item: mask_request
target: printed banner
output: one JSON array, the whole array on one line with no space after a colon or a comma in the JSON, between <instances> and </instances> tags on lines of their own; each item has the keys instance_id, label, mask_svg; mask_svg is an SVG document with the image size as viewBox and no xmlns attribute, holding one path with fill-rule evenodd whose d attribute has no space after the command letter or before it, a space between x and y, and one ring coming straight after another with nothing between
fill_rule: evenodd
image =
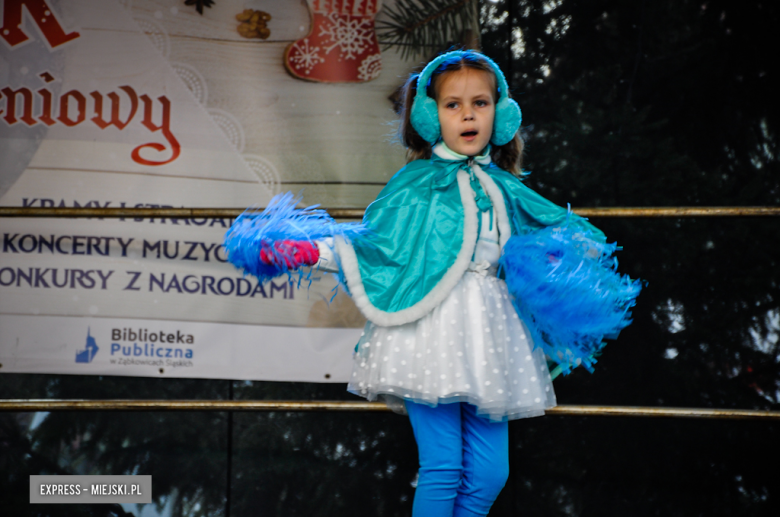
<instances>
[{"instance_id":1,"label":"printed banner","mask_svg":"<svg viewBox=\"0 0 780 517\"><path fill-rule=\"evenodd\" d=\"M42 373L54 372L75 374L194 378L226 378L286 381L346 382L351 371L351 353L360 331L355 329L332 329L209 323L148 319L88 318L0 315L3 340L16 346L4 346L3 371Z\"/></svg>"},{"instance_id":2,"label":"printed banner","mask_svg":"<svg viewBox=\"0 0 780 517\"><path fill-rule=\"evenodd\" d=\"M382 2L362 0L340 4L263 1L245 2L222 0L200 15L194 8L173 0L0 0L0 205L39 207L241 207L265 205L276 192L301 190L305 201L332 207L365 207L403 163L403 149L388 142L395 116L390 99L413 64L404 62L397 53L379 53L373 22ZM0 372L32 372L346 382L354 345L365 320L331 276L317 274L301 283L284 278L260 284L228 264L221 243L230 219L5 219L0 219ZM338 30L346 22L352 30Z\"/></svg>"}]
</instances>

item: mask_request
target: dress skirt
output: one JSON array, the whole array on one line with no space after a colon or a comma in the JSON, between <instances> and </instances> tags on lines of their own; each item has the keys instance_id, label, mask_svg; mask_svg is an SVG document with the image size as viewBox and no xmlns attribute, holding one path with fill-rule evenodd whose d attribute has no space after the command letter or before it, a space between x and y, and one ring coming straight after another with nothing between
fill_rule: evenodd
<instances>
[{"instance_id":1,"label":"dress skirt","mask_svg":"<svg viewBox=\"0 0 780 517\"><path fill-rule=\"evenodd\" d=\"M541 348L535 349L529 331L514 310L505 282L484 270L476 271L470 269L440 305L421 319L400 326L380 327L368 322L357 346L348 391L373 401L381 395L385 398L415 401L433 406L443 403L467 402L476 406L478 414L493 421L502 421L543 415L545 409L557 405L544 354Z\"/></svg>"}]
</instances>

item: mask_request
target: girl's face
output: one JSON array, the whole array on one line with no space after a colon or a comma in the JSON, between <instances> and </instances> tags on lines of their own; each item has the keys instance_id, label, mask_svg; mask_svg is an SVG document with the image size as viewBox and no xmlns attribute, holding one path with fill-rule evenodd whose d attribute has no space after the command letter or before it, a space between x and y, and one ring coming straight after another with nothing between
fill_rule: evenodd
<instances>
[{"instance_id":1,"label":"girl's face","mask_svg":"<svg viewBox=\"0 0 780 517\"><path fill-rule=\"evenodd\" d=\"M465 67L459 70L444 73L438 79L435 86L442 139L451 150L466 156L476 156L487 146L492 134L495 111L494 93L495 89L495 79L489 72Z\"/></svg>"}]
</instances>

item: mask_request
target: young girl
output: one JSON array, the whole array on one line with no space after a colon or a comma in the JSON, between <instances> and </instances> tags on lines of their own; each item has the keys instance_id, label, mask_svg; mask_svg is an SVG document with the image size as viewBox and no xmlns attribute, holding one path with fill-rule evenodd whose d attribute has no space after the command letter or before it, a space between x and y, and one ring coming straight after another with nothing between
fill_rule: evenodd
<instances>
[{"instance_id":1,"label":"young girl","mask_svg":"<svg viewBox=\"0 0 780 517\"><path fill-rule=\"evenodd\" d=\"M542 348L534 344L535 335L517 313L506 282L497 276L500 258L508 273L514 265L501 258L511 236L533 235L534 230L561 225L597 244L605 239L597 229L531 191L519 180L522 143L517 134L521 119L519 107L509 96L506 80L496 64L477 51L454 51L437 57L406 83L401 133L409 161L388 183L365 213L364 223L371 232L363 239L330 238L317 243L284 241L273 246L290 250L287 266L318 262L323 266L338 264L342 281L369 322L357 346L348 391L371 400L381 397L390 402L403 402L418 444L420 468L413 508L414 517L486 516L508 477L508 420L542 415L557 403ZM279 262L267 248L260 253L267 264ZM561 254L546 253L542 262L557 262ZM628 324L625 309L618 329Z\"/></svg>"}]
</instances>

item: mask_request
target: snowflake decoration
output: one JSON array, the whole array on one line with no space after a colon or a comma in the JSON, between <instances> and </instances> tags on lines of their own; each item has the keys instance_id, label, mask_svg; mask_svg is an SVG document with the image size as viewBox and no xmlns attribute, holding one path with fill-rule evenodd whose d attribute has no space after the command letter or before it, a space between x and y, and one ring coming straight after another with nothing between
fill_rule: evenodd
<instances>
[{"instance_id":1,"label":"snowflake decoration","mask_svg":"<svg viewBox=\"0 0 780 517\"><path fill-rule=\"evenodd\" d=\"M373 32L373 24L371 19L366 17L354 19L350 19L346 16L341 17L334 13L325 19L331 23L324 24L319 35L329 37L332 45L326 48L325 53L329 53L336 46L340 47L341 58L346 59L355 59L355 56L364 52L370 45L372 41Z\"/></svg>"},{"instance_id":2,"label":"snowflake decoration","mask_svg":"<svg viewBox=\"0 0 780 517\"><path fill-rule=\"evenodd\" d=\"M379 77L381 69L381 54L372 54L364 59L358 69L358 78L363 81L368 81Z\"/></svg>"},{"instance_id":3,"label":"snowflake decoration","mask_svg":"<svg viewBox=\"0 0 780 517\"><path fill-rule=\"evenodd\" d=\"M325 61L319 54L320 47L310 47L309 45L308 38L304 38L303 43L297 42L292 48L289 57L295 68L299 70L303 68L305 74L309 74L314 66Z\"/></svg>"}]
</instances>

